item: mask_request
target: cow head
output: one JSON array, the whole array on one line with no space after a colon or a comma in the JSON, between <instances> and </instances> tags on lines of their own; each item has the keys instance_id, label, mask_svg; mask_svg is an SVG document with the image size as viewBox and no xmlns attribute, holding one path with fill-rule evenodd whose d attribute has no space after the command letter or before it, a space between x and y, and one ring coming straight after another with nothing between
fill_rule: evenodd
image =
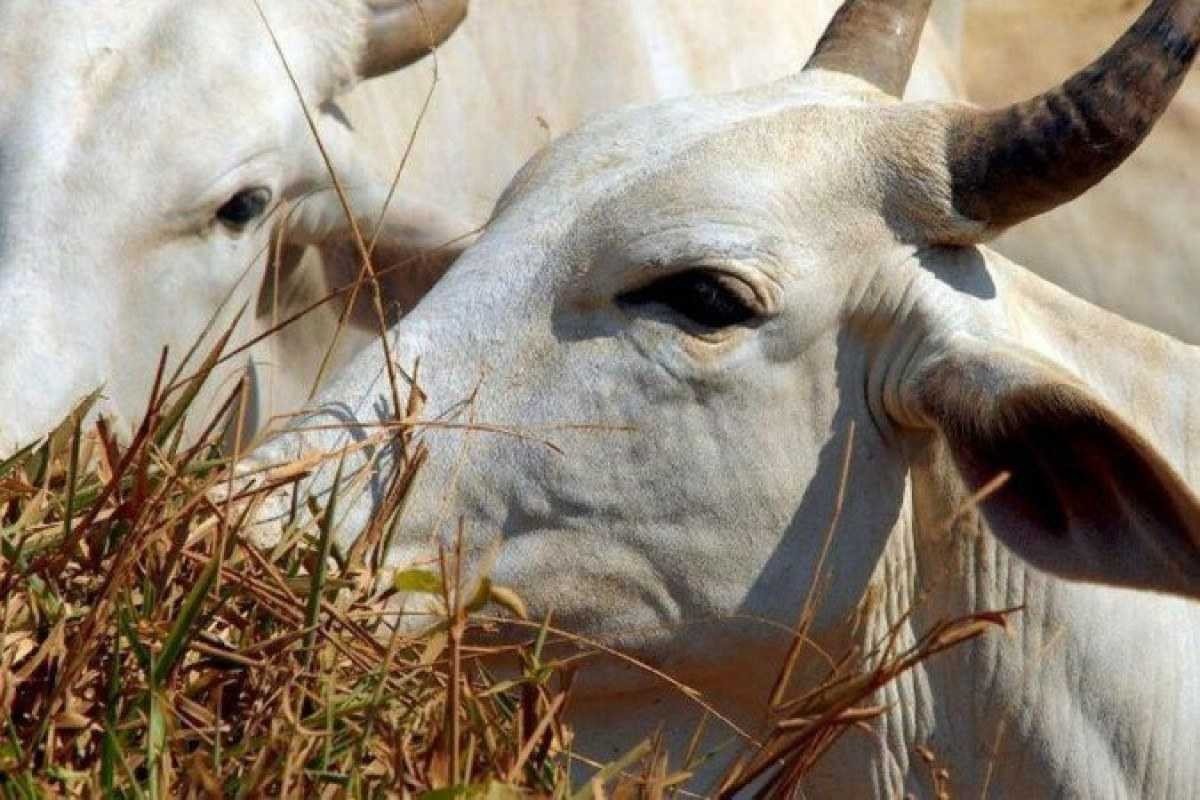
<instances>
[{"instance_id":1,"label":"cow head","mask_svg":"<svg viewBox=\"0 0 1200 800\"><path fill-rule=\"evenodd\" d=\"M993 113L958 104L899 103L928 1L864 0L845 4L804 72L777 83L731 95L692 98L604 116L547 148L516 176L483 236L393 331L403 367L420 360L420 383L430 401L418 433L434 450L406 507L392 561L409 564L464 524L469 547L538 609L578 632L695 669L730 669L770 630L750 618L788 619L821 566L832 575L823 612L840 620L862 596L890 538L949 518L956 504L1003 471L1014 477L984 505L984 525L1023 556L1063 576L1200 595L1200 505L1164 456L1050 342L1072 339L1070 318L1052 335L1023 316L1018 292L1034 280L976 245L1006 227L1072 198L1113 170L1147 133L1182 78L1200 35L1200 3L1158 2L1108 54L1062 86L1036 99ZM393 454L374 426L394 414L384 366L375 350L362 353L297 430L258 454L270 463L317 451L345 456L339 533L345 541L361 533ZM850 429L854 430L851 492L837 502ZM840 507L839 537L824 556L825 532ZM313 479L318 492L329 489L333 465ZM722 619L719 639L702 631Z\"/></svg>"},{"instance_id":2,"label":"cow head","mask_svg":"<svg viewBox=\"0 0 1200 800\"><path fill-rule=\"evenodd\" d=\"M306 0L296 3L253 0L41 3L18 0L0 10L0 310L0 453L46 431L85 394L103 386L109 411L134 418L143 410L159 351L168 345L175 364L211 323L219 330L257 289L273 229L283 207L299 205L289 228L290 239L306 244L346 234L348 217L333 194L328 169L298 97L302 96L350 201L351 215L375 222L388 186L356 160L350 133L329 101L361 79L397 69L421 57L453 30L466 10L460 0ZM437 221L434 211L400 204L393 209L390 229L402 237Z\"/></svg>"}]
</instances>

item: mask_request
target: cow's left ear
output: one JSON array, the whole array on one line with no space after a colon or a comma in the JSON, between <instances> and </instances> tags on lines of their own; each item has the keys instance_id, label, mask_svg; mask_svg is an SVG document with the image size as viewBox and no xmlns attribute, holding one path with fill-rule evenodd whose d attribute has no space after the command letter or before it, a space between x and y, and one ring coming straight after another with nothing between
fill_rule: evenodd
<instances>
[{"instance_id":1,"label":"cow's left ear","mask_svg":"<svg viewBox=\"0 0 1200 800\"><path fill-rule=\"evenodd\" d=\"M372 180L364 184L344 185L341 196L334 188L321 189L300 198L287 218L284 240L291 244L325 246L341 241L352 243L357 235L369 244L374 239L375 247L417 252L444 252L456 255L475 238L471 226L438 206L412 198L399 192L390 197L387 181Z\"/></svg>"},{"instance_id":2,"label":"cow's left ear","mask_svg":"<svg viewBox=\"0 0 1200 800\"><path fill-rule=\"evenodd\" d=\"M454 32L466 16L469 0L366 0L367 16L367 40L359 65L359 76L364 79L379 76L402 68L428 55Z\"/></svg>"},{"instance_id":3,"label":"cow's left ear","mask_svg":"<svg viewBox=\"0 0 1200 800\"><path fill-rule=\"evenodd\" d=\"M1018 555L1047 572L1068 578L1200 597L1200 500L1152 443L1065 369L1023 349L986 343L962 334L941 345L902 381L902 406L916 413L909 421L936 428L970 490L977 490L1004 472L1010 480L982 503L982 512L993 533Z\"/></svg>"},{"instance_id":4,"label":"cow's left ear","mask_svg":"<svg viewBox=\"0 0 1200 800\"><path fill-rule=\"evenodd\" d=\"M311 158L305 161L309 174L302 175L298 185L309 189L292 198L293 206L278 217L282 243L299 247L313 246L322 253L327 286L337 288L358 277L362 261L358 237L370 248L373 266L384 280L385 304L391 310L407 311L436 282L462 251L477 238L478 225L420 197L430 193L415 191L408 181L395 189L393 176L381 174L366 158L361 144L336 106L326 105L316 122L322 147L319 154L314 146Z\"/></svg>"},{"instance_id":5,"label":"cow's left ear","mask_svg":"<svg viewBox=\"0 0 1200 800\"><path fill-rule=\"evenodd\" d=\"M362 264L358 236L370 249L371 261L381 282L384 303L389 313L405 314L425 295L476 236L472 226L441 208L398 193L389 200L387 182L374 180L363 184L347 186L344 191L349 213L337 192L330 187L300 199L287 219L283 242L299 246L314 246L322 255L329 288L339 288L352 282L358 275Z\"/></svg>"}]
</instances>

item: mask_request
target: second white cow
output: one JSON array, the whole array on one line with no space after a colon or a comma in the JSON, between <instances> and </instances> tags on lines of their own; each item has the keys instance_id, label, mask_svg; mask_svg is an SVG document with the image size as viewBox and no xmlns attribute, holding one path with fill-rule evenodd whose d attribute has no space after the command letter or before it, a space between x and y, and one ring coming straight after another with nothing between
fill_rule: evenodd
<instances>
[{"instance_id":1,"label":"second white cow","mask_svg":"<svg viewBox=\"0 0 1200 800\"><path fill-rule=\"evenodd\" d=\"M136 423L144 412L162 347L169 347L172 370L204 332L219 332L257 296L280 209L304 201L287 232L299 244L349 232L348 218L331 185L326 155L344 183L352 217L366 228L379 216L390 180L357 151L354 134L327 104L363 79L405 66L453 31L466 10L463 0L423 0L423 15L410 0L242 0L125 2L118 0L10 0L0 4L0 455L28 442L57 424L79 399L103 386L105 411L127 423ZM383 237L394 247L416 250L460 232L438 208L403 196L391 205ZM249 314L234 341L245 341L254 333ZM325 143L325 155L319 151L304 106Z\"/></svg>"}]
</instances>

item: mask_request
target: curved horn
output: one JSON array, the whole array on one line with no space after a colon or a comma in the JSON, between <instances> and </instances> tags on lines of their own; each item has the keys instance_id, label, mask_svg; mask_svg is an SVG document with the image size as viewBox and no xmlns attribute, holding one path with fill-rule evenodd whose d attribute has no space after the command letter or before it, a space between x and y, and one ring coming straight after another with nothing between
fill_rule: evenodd
<instances>
[{"instance_id":1,"label":"curved horn","mask_svg":"<svg viewBox=\"0 0 1200 800\"><path fill-rule=\"evenodd\" d=\"M367 42L359 67L359 75L364 78L371 78L397 70L423 58L450 36L466 16L468 0L367 0L368 17Z\"/></svg>"},{"instance_id":2,"label":"curved horn","mask_svg":"<svg viewBox=\"0 0 1200 800\"><path fill-rule=\"evenodd\" d=\"M847 0L838 11L818 43L805 69L821 69L849 74L864 79L892 97L901 97L908 82L920 39L930 8L931 0Z\"/></svg>"},{"instance_id":3,"label":"curved horn","mask_svg":"<svg viewBox=\"0 0 1200 800\"><path fill-rule=\"evenodd\" d=\"M1200 43L1200 0L1157 0L1105 55L1060 86L1036 98L996 111L969 111L953 119L949 128L948 157L954 209L972 220L986 224L989 235L1074 199L1116 169L1147 136L1183 81Z\"/></svg>"}]
</instances>

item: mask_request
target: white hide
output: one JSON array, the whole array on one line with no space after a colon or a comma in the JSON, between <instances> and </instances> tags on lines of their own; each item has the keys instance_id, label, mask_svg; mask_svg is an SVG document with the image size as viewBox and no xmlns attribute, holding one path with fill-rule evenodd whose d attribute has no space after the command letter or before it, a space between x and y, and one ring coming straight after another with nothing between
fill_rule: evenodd
<instances>
[{"instance_id":1,"label":"white hide","mask_svg":"<svg viewBox=\"0 0 1200 800\"><path fill-rule=\"evenodd\" d=\"M792 620L814 580L826 581L812 634L829 651L871 646L895 626L905 647L937 622L966 613L1022 606L1011 636L991 635L918 667L879 697L889 709L869 734L847 735L804 788L813 796L929 796L931 772L916 750L928 746L965 796L1190 797L1200 792L1200 765L1192 758L1200 715L1200 605L1151 591L1200 595L1200 504L1188 486L1200 482L1195 455L1200 352L1074 298L983 247L947 248L922 240L920 230L964 225L947 210L940 106L891 103L855 79L817 71L749 92L685 99L600 117L542 151L515 178L481 238L392 332L401 364L420 361L427 417L443 424L420 431L434 452L410 499L390 564L408 564L465 523L468 549L539 614L578 634L621 648L697 688L720 710L756 734ZM693 703L636 668L614 664L586 673L571 705L585 755L611 759L664 722L674 754L680 755L702 713ZM362 352L297 430L256 454L273 463L367 438L390 406L378 352ZM662 304L632 305L626 295L675 271L717 271L754 310L753 324L699 330ZM956 513L982 481L995 443L1055 490L1021 476L982 513ZM366 490L340 499L339 537L345 546L361 531L380 490L359 450L347 462ZM849 491L823 574L815 575L850 428L855 430ZM695 781L700 788L733 754L727 746ZM475 421L495 426L469 435L444 424ZM710 722L709 745L737 737ZM354 422L347 434L315 428ZM385 473L392 453L376 452ZM327 489L330 468L312 486Z\"/></svg>"}]
</instances>

